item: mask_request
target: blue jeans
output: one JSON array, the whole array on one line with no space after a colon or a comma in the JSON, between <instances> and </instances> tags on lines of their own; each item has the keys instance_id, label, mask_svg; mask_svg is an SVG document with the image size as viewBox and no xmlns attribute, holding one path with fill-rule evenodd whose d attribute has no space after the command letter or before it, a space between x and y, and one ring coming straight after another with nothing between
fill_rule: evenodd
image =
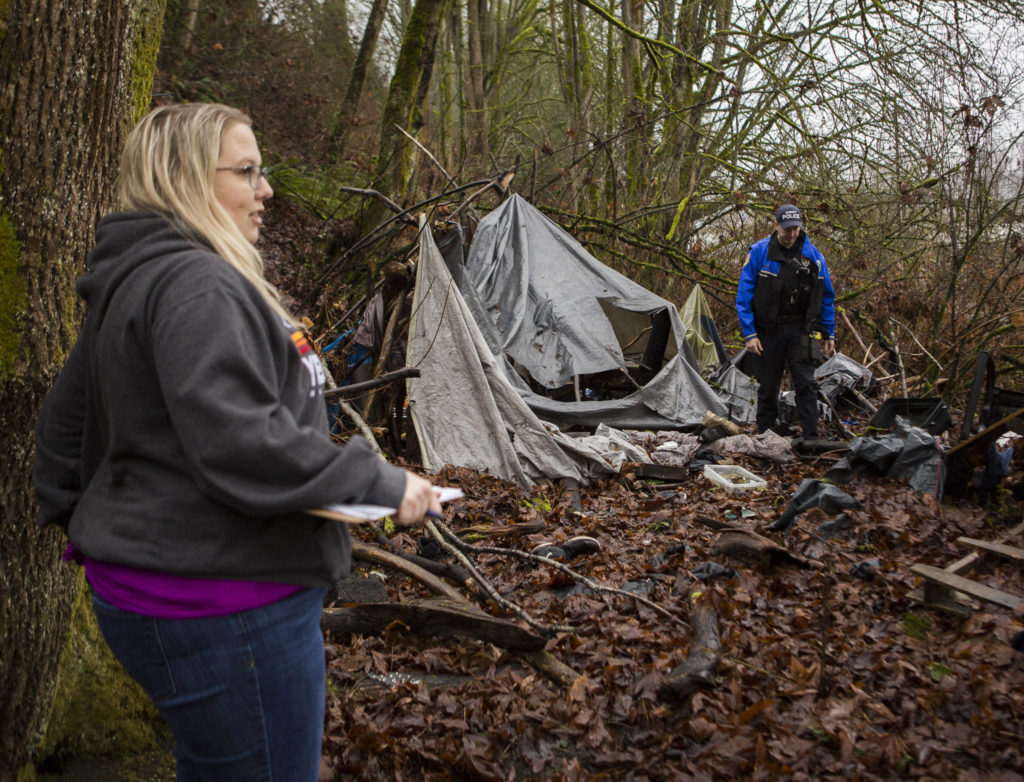
<instances>
[{"instance_id":1,"label":"blue jeans","mask_svg":"<svg viewBox=\"0 0 1024 782\"><path fill-rule=\"evenodd\" d=\"M325 661L320 619L325 590L308 589L268 606L221 617L179 620L154 618L119 610L93 594L94 608L100 629L115 656L155 703L174 736L178 780L209 780L219 782L315 782L318 778L325 705Z\"/></svg>"}]
</instances>

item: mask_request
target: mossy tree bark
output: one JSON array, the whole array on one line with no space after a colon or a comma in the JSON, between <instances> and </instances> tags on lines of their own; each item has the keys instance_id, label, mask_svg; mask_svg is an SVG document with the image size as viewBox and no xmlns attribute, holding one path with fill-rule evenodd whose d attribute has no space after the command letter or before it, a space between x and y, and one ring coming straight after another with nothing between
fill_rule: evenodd
<instances>
[{"instance_id":1,"label":"mossy tree bark","mask_svg":"<svg viewBox=\"0 0 1024 782\"><path fill-rule=\"evenodd\" d=\"M0 453L0 716L0 779L15 775L29 759L51 699L75 592L75 573L60 561L64 538L56 529L40 531L34 526L35 502L31 482L34 423L41 401L60 368L77 333L81 314L72 283L82 270L98 216L111 206L112 185L123 138L133 119L148 107L163 14L163 0L81 0L72 7L58 0L11 0L0 4L0 240L0 423L5 438Z\"/></svg>"},{"instance_id":2,"label":"mossy tree bark","mask_svg":"<svg viewBox=\"0 0 1024 782\"><path fill-rule=\"evenodd\" d=\"M382 118L380 140L375 178L377 189L400 204L404 198L414 171L415 145L407 139L400 128L415 136L422 125L423 107L431 80L441 23L452 0L416 0L404 30L402 42ZM369 206L362 224L364 234L374 228L386 218L385 207L375 200Z\"/></svg>"}]
</instances>

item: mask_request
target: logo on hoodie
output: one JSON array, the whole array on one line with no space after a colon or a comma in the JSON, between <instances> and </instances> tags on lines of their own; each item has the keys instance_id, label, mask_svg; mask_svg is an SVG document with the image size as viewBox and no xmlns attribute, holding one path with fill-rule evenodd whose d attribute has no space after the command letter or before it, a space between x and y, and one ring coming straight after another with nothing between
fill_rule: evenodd
<instances>
[{"instance_id":1,"label":"logo on hoodie","mask_svg":"<svg viewBox=\"0 0 1024 782\"><path fill-rule=\"evenodd\" d=\"M301 330L292 331L291 338L299 353L303 364L308 372L311 386L308 396L313 397L322 394L326 379L324 370L319 358Z\"/></svg>"}]
</instances>

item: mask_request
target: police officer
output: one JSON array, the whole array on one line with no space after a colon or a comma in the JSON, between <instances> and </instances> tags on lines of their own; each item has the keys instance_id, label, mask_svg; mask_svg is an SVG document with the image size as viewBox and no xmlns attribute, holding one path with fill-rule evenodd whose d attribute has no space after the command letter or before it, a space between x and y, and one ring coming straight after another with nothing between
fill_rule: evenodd
<instances>
[{"instance_id":1,"label":"police officer","mask_svg":"<svg viewBox=\"0 0 1024 782\"><path fill-rule=\"evenodd\" d=\"M746 348L758 358L755 364L759 386L756 418L758 431L777 430L778 398L784 370L788 367L795 392L797 413L805 440L818 438L817 386L813 373L823 356L833 353L835 328L834 290L823 255L811 242L803 229L803 217L797 206L786 204L777 209L773 234L752 245L741 273L736 300L736 307Z\"/></svg>"}]
</instances>

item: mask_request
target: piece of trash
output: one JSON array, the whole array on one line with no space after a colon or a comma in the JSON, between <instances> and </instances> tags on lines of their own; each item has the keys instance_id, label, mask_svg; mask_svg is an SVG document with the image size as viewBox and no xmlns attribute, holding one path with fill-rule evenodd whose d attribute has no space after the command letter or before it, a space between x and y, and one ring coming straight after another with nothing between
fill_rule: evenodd
<instances>
[{"instance_id":1,"label":"piece of trash","mask_svg":"<svg viewBox=\"0 0 1024 782\"><path fill-rule=\"evenodd\" d=\"M742 518L751 518L757 515L755 511L745 508L744 507L741 511Z\"/></svg>"},{"instance_id":2,"label":"piece of trash","mask_svg":"<svg viewBox=\"0 0 1024 782\"><path fill-rule=\"evenodd\" d=\"M796 492L790 499L780 517L766 527L771 531L781 530L787 531L800 513L812 507L819 507L826 513L830 514L850 508L859 508L860 504L857 500L834 485L824 483L818 479L806 478L801 481Z\"/></svg>"},{"instance_id":3,"label":"piece of trash","mask_svg":"<svg viewBox=\"0 0 1024 782\"><path fill-rule=\"evenodd\" d=\"M1011 639L1010 643L1011 647L1020 652L1024 652L1024 631L1020 631Z\"/></svg>"},{"instance_id":4,"label":"piece of trash","mask_svg":"<svg viewBox=\"0 0 1024 782\"><path fill-rule=\"evenodd\" d=\"M630 594L641 596L649 595L653 591L655 583L655 579L647 577L629 581L622 585L621 590Z\"/></svg>"},{"instance_id":5,"label":"piece of trash","mask_svg":"<svg viewBox=\"0 0 1024 782\"><path fill-rule=\"evenodd\" d=\"M740 466L732 465L706 464L703 470L704 477L730 493L736 493L751 489L764 489L768 482Z\"/></svg>"},{"instance_id":6,"label":"piece of trash","mask_svg":"<svg viewBox=\"0 0 1024 782\"><path fill-rule=\"evenodd\" d=\"M688 547L683 543L678 543L668 547L663 553L657 555L652 559L651 564L653 567L660 568L669 557L676 555L688 556L690 552Z\"/></svg>"},{"instance_id":7,"label":"piece of trash","mask_svg":"<svg viewBox=\"0 0 1024 782\"><path fill-rule=\"evenodd\" d=\"M852 521L851 517L844 512L837 515L836 518L823 522L816 531L817 535L826 540L833 538L849 526Z\"/></svg>"},{"instance_id":8,"label":"piece of trash","mask_svg":"<svg viewBox=\"0 0 1024 782\"><path fill-rule=\"evenodd\" d=\"M738 518L734 511L728 511L723 514L725 518L732 520L736 520Z\"/></svg>"},{"instance_id":9,"label":"piece of trash","mask_svg":"<svg viewBox=\"0 0 1024 782\"><path fill-rule=\"evenodd\" d=\"M434 561L440 561L449 555L434 538L427 536L422 536L417 539L417 549L416 554L421 557Z\"/></svg>"},{"instance_id":10,"label":"piece of trash","mask_svg":"<svg viewBox=\"0 0 1024 782\"><path fill-rule=\"evenodd\" d=\"M713 561L707 561L691 571L694 577L704 582L707 582L713 579L722 577L727 578L735 578L738 574L736 570L732 568L727 568Z\"/></svg>"},{"instance_id":11,"label":"piece of trash","mask_svg":"<svg viewBox=\"0 0 1024 782\"><path fill-rule=\"evenodd\" d=\"M596 594L594 590L582 583L577 582L566 586L555 588L551 590L554 595L560 599L564 599L574 594L591 595Z\"/></svg>"},{"instance_id":12,"label":"piece of trash","mask_svg":"<svg viewBox=\"0 0 1024 782\"><path fill-rule=\"evenodd\" d=\"M547 543L538 545L531 551L533 555L559 561L566 561L574 559L580 556L596 553L601 550L601 544L595 539L588 536L577 536L559 544L553 544Z\"/></svg>"},{"instance_id":13,"label":"piece of trash","mask_svg":"<svg viewBox=\"0 0 1024 782\"><path fill-rule=\"evenodd\" d=\"M881 560L876 557L872 557L861 561L851 566L849 572L851 576L861 578L866 580L870 580L874 577L881 565Z\"/></svg>"}]
</instances>

